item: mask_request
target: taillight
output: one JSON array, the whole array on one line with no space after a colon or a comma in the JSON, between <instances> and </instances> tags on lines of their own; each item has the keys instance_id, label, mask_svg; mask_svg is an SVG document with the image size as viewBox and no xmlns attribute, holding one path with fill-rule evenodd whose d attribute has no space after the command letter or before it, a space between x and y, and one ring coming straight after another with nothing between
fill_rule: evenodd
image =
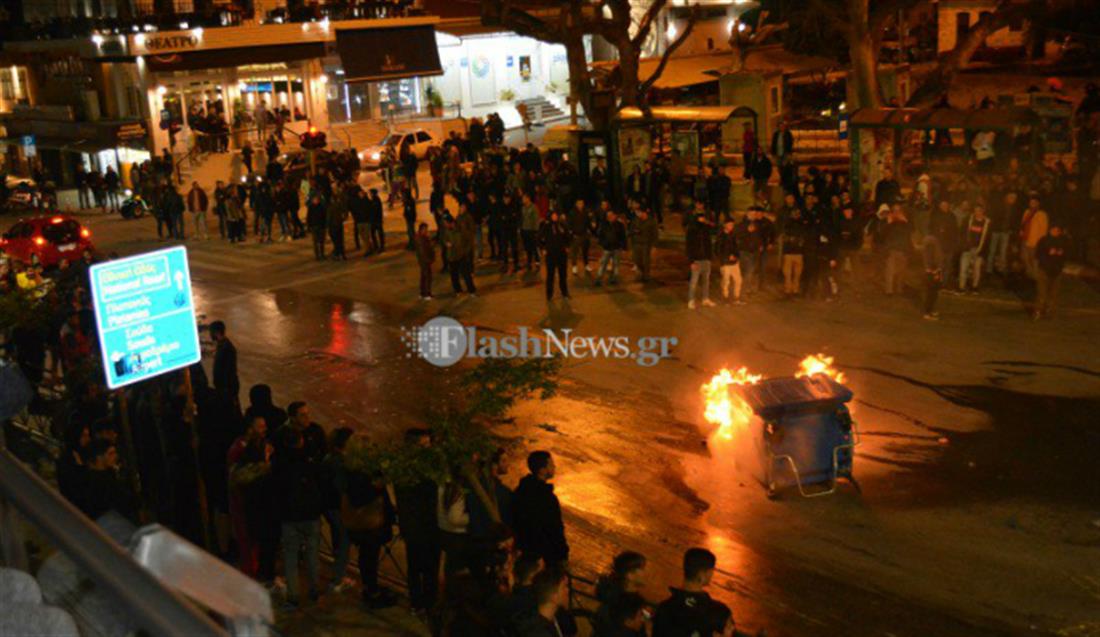
<instances>
[{"instance_id":1,"label":"taillight","mask_svg":"<svg viewBox=\"0 0 1100 637\"><path fill-rule=\"evenodd\" d=\"M59 224L63 222L63 218L59 216L56 216L51 219L51 223L54 224Z\"/></svg>"},{"instance_id":2,"label":"taillight","mask_svg":"<svg viewBox=\"0 0 1100 637\"><path fill-rule=\"evenodd\" d=\"M80 232L81 237L84 238L89 238L91 234L90 232L91 231L86 228L82 228Z\"/></svg>"},{"instance_id":3,"label":"taillight","mask_svg":"<svg viewBox=\"0 0 1100 637\"><path fill-rule=\"evenodd\" d=\"M36 246L41 246L45 244L45 240L43 237L39 236L35 236L33 240Z\"/></svg>"}]
</instances>

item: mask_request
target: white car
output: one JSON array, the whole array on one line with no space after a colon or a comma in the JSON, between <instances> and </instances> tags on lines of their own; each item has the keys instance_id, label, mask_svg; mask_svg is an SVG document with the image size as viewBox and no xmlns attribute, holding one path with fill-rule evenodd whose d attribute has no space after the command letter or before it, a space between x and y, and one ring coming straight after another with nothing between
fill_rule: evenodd
<instances>
[{"instance_id":1,"label":"white car","mask_svg":"<svg viewBox=\"0 0 1100 637\"><path fill-rule=\"evenodd\" d=\"M389 133L377 144L369 147L360 152L360 159L363 165L368 168L380 168L384 152L388 148L392 148L395 156L399 156L401 147L408 144L415 156L419 159L423 159L426 155L429 148L439 146L439 141L434 138L431 133L423 129L417 129L406 131L394 131Z\"/></svg>"}]
</instances>

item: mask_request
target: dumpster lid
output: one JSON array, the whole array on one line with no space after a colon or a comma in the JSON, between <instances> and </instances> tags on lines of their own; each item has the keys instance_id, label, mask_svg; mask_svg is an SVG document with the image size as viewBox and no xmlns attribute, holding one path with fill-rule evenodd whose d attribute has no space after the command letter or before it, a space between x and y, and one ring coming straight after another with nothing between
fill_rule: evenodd
<instances>
[{"instance_id":1,"label":"dumpster lid","mask_svg":"<svg viewBox=\"0 0 1100 637\"><path fill-rule=\"evenodd\" d=\"M763 380L755 384L738 386L737 389L756 414L763 417L769 417L785 411L800 410L816 407L823 408L833 408L851 400L853 393L846 387L821 374L811 376L794 378L775 378Z\"/></svg>"}]
</instances>

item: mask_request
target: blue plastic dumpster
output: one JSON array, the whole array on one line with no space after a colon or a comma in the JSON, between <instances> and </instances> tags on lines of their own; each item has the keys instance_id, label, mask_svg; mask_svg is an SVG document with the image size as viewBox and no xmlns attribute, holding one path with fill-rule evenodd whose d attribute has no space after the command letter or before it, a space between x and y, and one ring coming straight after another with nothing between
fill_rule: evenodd
<instances>
[{"instance_id":1,"label":"blue plastic dumpster","mask_svg":"<svg viewBox=\"0 0 1100 637\"><path fill-rule=\"evenodd\" d=\"M859 489L852 475L854 448L859 442L858 430L845 404L854 396L849 389L824 375L814 375L810 377L769 379L736 388L757 416L751 433L761 462L761 477L770 497L787 488L796 487L802 496L810 497L832 493L839 479L845 478ZM822 490L811 485L826 485Z\"/></svg>"}]
</instances>

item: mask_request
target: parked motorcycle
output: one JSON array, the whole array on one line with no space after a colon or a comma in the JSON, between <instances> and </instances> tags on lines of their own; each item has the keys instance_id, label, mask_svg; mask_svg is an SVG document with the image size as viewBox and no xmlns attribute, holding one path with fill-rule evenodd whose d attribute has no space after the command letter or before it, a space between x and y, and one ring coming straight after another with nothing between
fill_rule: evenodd
<instances>
[{"instance_id":1,"label":"parked motorcycle","mask_svg":"<svg viewBox=\"0 0 1100 637\"><path fill-rule=\"evenodd\" d=\"M135 219L144 216L149 210L148 206L140 195L131 192L126 199L121 204L119 208L119 212L124 219Z\"/></svg>"}]
</instances>

